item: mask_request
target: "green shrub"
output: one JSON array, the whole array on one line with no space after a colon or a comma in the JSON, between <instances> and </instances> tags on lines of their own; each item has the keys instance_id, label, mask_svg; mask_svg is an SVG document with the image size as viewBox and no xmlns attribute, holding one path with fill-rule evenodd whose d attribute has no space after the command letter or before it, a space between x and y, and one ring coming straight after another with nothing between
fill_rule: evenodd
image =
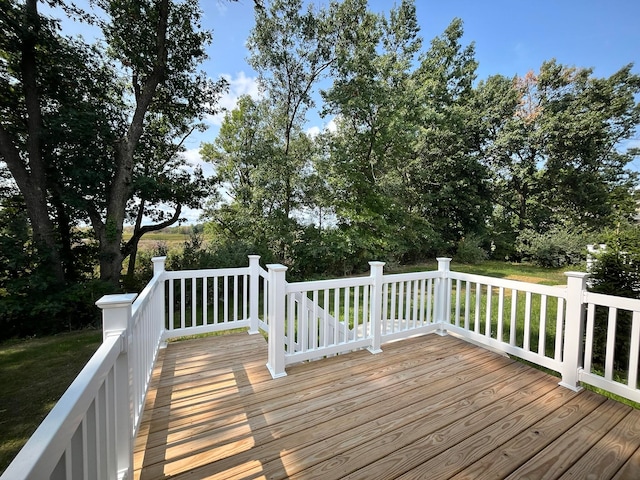
<instances>
[{"instance_id":1,"label":"green shrub","mask_svg":"<svg viewBox=\"0 0 640 480\"><path fill-rule=\"evenodd\" d=\"M482 241L477 235L471 234L464 237L458 241L454 260L458 262L470 264L476 264L488 259L488 253L482 246Z\"/></svg>"},{"instance_id":2,"label":"green shrub","mask_svg":"<svg viewBox=\"0 0 640 480\"><path fill-rule=\"evenodd\" d=\"M517 250L524 260L530 261L540 266L555 268L578 264L584 261L586 253L586 246L589 241L589 235L567 227L556 226L547 232L539 233L529 229L521 232L517 240Z\"/></svg>"}]
</instances>

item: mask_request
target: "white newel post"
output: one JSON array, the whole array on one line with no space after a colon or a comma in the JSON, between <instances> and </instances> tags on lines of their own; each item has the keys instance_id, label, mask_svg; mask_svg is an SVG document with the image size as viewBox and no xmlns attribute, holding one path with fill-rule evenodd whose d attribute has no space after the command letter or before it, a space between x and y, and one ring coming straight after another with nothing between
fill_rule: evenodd
<instances>
[{"instance_id":1,"label":"white newel post","mask_svg":"<svg viewBox=\"0 0 640 480\"><path fill-rule=\"evenodd\" d=\"M117 474L117 479L124 479L131 478L133 465L133 429L132 394L130 381L129 360L129 340L132 303L138 294L105 295L95 303L102 310L103 324L103 338L114 336L119 336L121 340L121 352L116 362L114 371L115 407L114 429L115 433L114 443L116 448Z\"/></svg>"},{"instance_id":2,"label":"white newel post","mask_svg":"<svg viewBox=\"0 0 640 480\"><path fill-rule=\"evenodd\" d=\"M372 337L371 344L368 348L369 351L374 354L382 352L381 347L381 334L382 294L383 272L384 262L369 262L370 268L370 275L372 279L371 301L370 316L370 325Z\"/></svg>"},{"instance_id":3,"label":"white newel post","mask_svg":"<svg viewBox=\"0 0 640 480\"><path fill-rule=\"evenodd\" d=\"M582 272L565 272L567 279L567 296L565 326L562 361L562 378L561 385L575 391L581 390L579 382L579 371L583 365L584 304L584 294L589 274Z\"/></svg>"},{"instance_id":4,"label":"white newel post","mask_svg":"<svg viewBox=\"0 0 640 480\"><path fill-rule=\"evenodd\" d=\"M153 298L153 304L154 320L161 323L159 330L164 331L167 327L167 313L165 310L165 281L159 281L156 287L156 291ZM153 272L154 278L162 275L166 270L165 263L167 256L163 256L161 257L152 257L153 267ZM165 347L167 342L161 342L161 348Z\"/></svg>"},{"instance_id":5,"label":"white newel post","mask_svg":"<svg viewBox=\"0 0 640 480\"><path fill-rule=\"evenodd\" d=\"M154 277L155 277L165 272L165 266L166 256L161 256L163 257L154 257L152 258L153 266L153 273Z\"/></svg>"},{"instance_id":6,"label":"white newel post","mask_svg":"<svg viewBox=\"0 0 640 480\"><path fill-rule=\"evenodd\" d=\"M283 377L287 375L285 369L285 321L286 293L286 278L285 278L287 267L279 264L271 264L267 266L269 273L269 287L268 291L269 299L268 303L269 313L268 356L267 366L273 378Z\"/></svg>"},{"instance_id":7,"label":"white newel post","mask_svg":"<svg viewBox=\"0 0 640 480\"><path fill-rule=\"evenodd\" d=\"M249 277L250 281L249 290L249 307L250 323L249 334L259 334L259 286L260 268L259 263L260 255L249 255Z\"/></svg>"},{"instance_id":8,"label":"white newel post","mask_svg":"<svg viewBox=\"0 0 640 480\"><path fill-rule=\"evenodd\" d=\"M435 322L441 324L435 333L442 336L447 335L447 330L445 324L449 323L450 319L450 315L448 313L450 310L450 295L451 297L449 275L451 258L441 257L437 258L438 264L438 270L441 274L437 282L437 291L435 297Z\"/></svg>"}]
</instances>

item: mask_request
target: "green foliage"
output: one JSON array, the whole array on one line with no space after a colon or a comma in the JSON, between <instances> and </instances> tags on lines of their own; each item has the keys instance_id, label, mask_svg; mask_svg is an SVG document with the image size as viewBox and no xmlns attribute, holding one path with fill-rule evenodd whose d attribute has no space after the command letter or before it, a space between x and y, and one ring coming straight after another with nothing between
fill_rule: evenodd
<instances>
[{"instance_id":1,"label":"green foliage","mask_svg":"<svg viewBox=\"0 0 640 480\"><path fill-rule=\"evenodd\" d=\"M9 197L0 202L0 340L9 338L48 334L95 325L100 320L99 313L94 304L103 294L113 292L112 288L96 280L87 275L73 283L61 285L51 274L50 270L43 267L42 252L36 252L32 246L28 220L24 210L24 205L20 197ZM89 246L86 253L80 248L78 252L78 272L93 270ZM80 267L81 262L86 262Z\"/></svg>"},{"instance_id":2,"label":"green foliage","mask_svg":"<svg viewBox=\"0 0 640 480\"><path fill-rule=\"evenodd\" d=\"M590 234L567 227L555 226L547 232L539 233L531 229L527 229L521 232L517 241L517 251L523 259L544 267L554 268L580 264L584 262L586 257L586 246L589 242Z\"/></svg>"},{"instance_id":3,"label":"green foliage","mask_svg":"<svg viewBox=\"0 0 640 480\"><path fill-rule=\"evenodd\" d=\"M610 233L606 237L607 246L603 253L598 254L590 273L591 290L598 293L640 299L640 229L636 226L630 226ZM615 334L614 369L626 375L629 363L631 331L632 323L632 312L619 309L616 314ZM608 319L609 311L605 308L596 308L594 323L593 359L594 368L604 372L608 329Z\"/></svg>"},{"instance_id":4,"label":"green foliage","mask_svg":"<svg viewBox=\"0 0 640 480\"><path fill-rule=\"evenodd\" d=\"M488 259L488 253L483 247L481 238L475 235L471 234L458 241L456 252L454 258L455 261L470 264L475 264L480 263Z\"/></svg>"}]
</instances>

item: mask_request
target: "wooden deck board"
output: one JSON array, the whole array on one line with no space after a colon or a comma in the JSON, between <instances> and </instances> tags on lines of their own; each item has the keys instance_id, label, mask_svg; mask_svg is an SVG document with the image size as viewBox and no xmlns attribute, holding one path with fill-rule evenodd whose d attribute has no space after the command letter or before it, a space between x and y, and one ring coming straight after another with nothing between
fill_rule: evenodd
<instances>
[{"instance_id":1,"label":"wooden deck board","mask_svg":"<svg viewBox=\"0 0 640 480\"><path fill-rule=\"evenodd\" d=\"M640 412L586 391L576 393L556 385L559 379L455 338L429 335L383 345L383 353L372 355L367 350L287 367L288 376L273 380L266 369L267 345L260 335L234 334L170 344L159 356L134 452L135 478L143 480L169 478L273 479L282 478L316 479L361 478L517 478L582 478L596 472L599 478L638 478Z\"/></svg>"}]
</instances>

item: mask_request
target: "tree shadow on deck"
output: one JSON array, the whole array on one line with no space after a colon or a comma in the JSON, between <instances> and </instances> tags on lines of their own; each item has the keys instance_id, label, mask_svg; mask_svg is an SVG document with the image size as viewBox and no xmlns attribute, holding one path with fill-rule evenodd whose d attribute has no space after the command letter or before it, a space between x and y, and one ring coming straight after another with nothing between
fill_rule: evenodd
<instances>
[{"instance_id":1,"label":"tree shadow on deck","mask_svg":"<svg viewBox=\"0 0 640 480\"><path fill-rule=\"evenodd\" d=\"M270 428L259 393L253 387L261 381L272 381L265 366L267 354L266 344L261 336L238 335L242 337L236 341L226 338L196 340L168 346L159 367L157 389L150 393L136 451L141 460L136 462L136 478L143 480L169 478L231 478L235 475L245 478L265 477L262 464L269 461L269 477L287 478L287 473L278 458L259 457L270 450L259 447L276 439ZM239 350L232 349L238 342L242 343Z\"/></svg>"}]
</instances>

